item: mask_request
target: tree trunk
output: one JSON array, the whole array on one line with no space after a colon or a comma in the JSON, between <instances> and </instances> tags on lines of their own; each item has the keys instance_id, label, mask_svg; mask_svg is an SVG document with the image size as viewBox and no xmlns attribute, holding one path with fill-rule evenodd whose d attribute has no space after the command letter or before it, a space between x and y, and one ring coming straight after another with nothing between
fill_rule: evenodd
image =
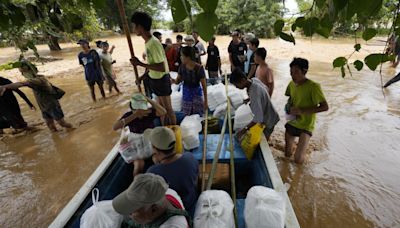
<instances>
[{"instance_id":1,"label":"tree trunk","mask_svg":"<svg viewBox=\"0 0 400 228\"><path fill-rule=\"evenodd\" d=\"M61 49L61 48L58 41L58 37L52 36L53 35L48 35L49 41L48 40L48 45L51 51L60 51Z\"/></svg>"}]
</instances>

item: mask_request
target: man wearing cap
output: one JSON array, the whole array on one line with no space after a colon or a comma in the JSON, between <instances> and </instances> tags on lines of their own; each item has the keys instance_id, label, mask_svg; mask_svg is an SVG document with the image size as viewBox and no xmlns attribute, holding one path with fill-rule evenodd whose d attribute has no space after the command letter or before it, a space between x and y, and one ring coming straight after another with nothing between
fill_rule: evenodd
<instances>
[{"instance_id":1,"label":"man wearing cap","mask_svg":"<svg viewBox=\"0 0 400 228\"><path fill-rule=\"evenodd\" d=\"M195 40L193 36L191 35L187 35L184 40L187 46L193 47L195 51L195 61L200 64L201 64L201 59L200 55L201 56L199 48L195 45Z\"/></svg>"},{"instance_id":2,"label":"man wearing cap","mask_svg":"<svg viewBox=\"0 0 400 228\"><path fill-rule=\"evenodd\" d=\"M105 93L103 87L103 81L104 79L102 71L101 60L97 51L91 49L87 40L81 39L76 43L81 45L82 51L78 54L79 64L84 67L85 78L90 89L92 99L95 103L96 97L94 89L94 85L97 84L99 88L101 94L104 99L105 97Z\"/></svg>"},{"instance_id":3,"label":"man wearing cap","mask_svg":"<svg viewBox=\"0 0 400 228\"><path fill-rule=\"evenodd\" d=\"M130 227L134 228L139 227L150 227L169 228L173 227L178 228L185 228L192 227L188 213L185 211L179 196L178 196L174 190L168 188L168 185L162 177L157 175L148 173L149 174L139 174L128 188L113 199L112 204L115 211L130 218L130 219L124 221L121 227Z\"/></svg>"},{"instance_id":4,"label":"man wearing cap","mask_svg":"<svg viewBox=\"0 0 400 228\"><path fill-rule=\"evenodd\" d=\"M235 68L239 68L242 71L244 71L244 62L246 61L246 57L245 52L247 52L247 46L240 38L240 34L236 31L234 31L231 36L232 36L232 40L228 48L229 57L230 65L231 63L231 68L232 72Z\"/></svg>"},{"instance_id":5,"label":"man wearing cap","mask_svg":"<svg viewBox=\"0 0 400 228\"><path fill-rule=\"evenodd\" d=\"M157 97L158 102L167 110L167 115L162 117L161 120L162 125L176 125L176 117L172 107L170 94L172 93L168 64L164 49L159 40L151 34L152 18L147 13L141 12L135 12L131 18L132 25L136 34L144 39L147 58L147 64L140 61L136 56L131 59L131 64L135 66L140 66L149 70L148 77L149 75L149 82L151 90ZM140 77L136 84L140 84L144 77Z\"/></svg>"},{"instance_id":6,"label":"man wearing cap","mask_svg":"<svg viewBox=\"0 0 400 228\"><path fill-rule=\"evenodd\" d=\"M176 154L175 149L175 141L176 141L174 132L170 129L165 127L155 127L157 128L145 130L144 137L146 138L151 142L153 149L153 161L156 163L148 169L147 172L157 174L163 177L172 189L175 189L182 198L184 206L190 213L194 212L195 206L197 199L198 166L198 162L191 153Z\"/></svg>"}]
</instances>

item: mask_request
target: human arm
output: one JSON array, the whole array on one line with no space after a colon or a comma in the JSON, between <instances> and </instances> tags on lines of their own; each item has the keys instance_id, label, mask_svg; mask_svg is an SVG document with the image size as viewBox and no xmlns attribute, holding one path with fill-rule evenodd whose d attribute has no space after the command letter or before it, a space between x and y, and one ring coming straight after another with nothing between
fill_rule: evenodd
<instances>
[{"instance_id":1,"label":"human arm","mask_svg":"<svg viewBox=\"0 0 400 228\"><path fill-rule=\"evenodd\" d=\"M115 44L114 46L113 44L109 52L110 54L111 55L112 55L115 48Z\"/></svg>"},{"instance_id":2,"label":"human arm","mask_svg":"<svg viewBox=\"0 0 400 228\"><path fill-rule=\"evenodd\" d=\"M14 91L19 94L19 95L28 105L32 110L35 110L35 106L32 103L23 92L19 89L15 89Z\"/></svg>"},{"instance_id":3,"label":"human arm","mask_svg":"<svg viewBox=\"0 0 400 228\"><path fill-rule=\"evenodd\" d=\"M239 140L241 140L243 136L244 135L245 135L248 130L252 127L257 124L258 123L256 123L252 121L250 123L246 125L247 126L242 129L238 131L236 135Z\"/></svg>"},{"instance_id":4,"label":"human arm","mask_svg":"<svg viewBox=\"0 0 400 228\"><path fill-rule=\"evenodd\" d=\"M26 86L30 85L29 84L28 82L18 82L9 84L6 85L0 86L0 96L2 96L7 89L10 90L16 90L21 87Z\"/></svg>"},{"instance_id":5,"label":"human arm","mask_svg":"<svg viewBox=\"0 0 400 228\"><path fill-rule=\"evenodd\" d=\"M115 122L113 126L113 130L115 131L122 128L128 124L135 119L143 117L149 115L151 111L147 110L136 110L131 114L127 116L122 118Z\"/></svg>"},{"instance_id":6,"label":"human arm","mask_svg":"<svg viewBox=\"0 0 400 228\"><path fill-rule=\"evenodd\" d=\"M328 102L324 101L320 103L317 106L305 108L291 107L290 110L290 114L295 115L313 114L316 113L327 111L329 110Z\"/></svg>"},{"instance_id":7,"label":"human arm","mask_svg":"<svg viewBox=\"0 0 400 228\"><path fill-rule=\"evenodd\" d=\"M165 71L165 67L164 62L157 63L151 64L147 64L140 61L137 57L133 57L130 61L133 66L140 66L146 68L150 70L158 71L159 72L163 72Z\"/></svg>"},{"instance_id":8,"label":"human arm","mask_svg":"<svg viewBox=\"0 0 400 228\"><path fill-rule=\"evenodd\" d=\"M255 73L257 68L256 64L252 63L248 74L248 78L252 78L255 77Z\"/></svg>"},{"instance_id":9,"label":"human arm","mask_svg":"<svg viewBox=\"0 0 400 228\"><path fill-rule=\"evenodd\" d=\"M158 116L158 117L166 115L167 113L166 109L163 107L157 102L156 102L148 97L144 95L147 101L148 102L150 103L153 108L154 108L156 112L156 116Z\"/></svg>"}]
</instances>

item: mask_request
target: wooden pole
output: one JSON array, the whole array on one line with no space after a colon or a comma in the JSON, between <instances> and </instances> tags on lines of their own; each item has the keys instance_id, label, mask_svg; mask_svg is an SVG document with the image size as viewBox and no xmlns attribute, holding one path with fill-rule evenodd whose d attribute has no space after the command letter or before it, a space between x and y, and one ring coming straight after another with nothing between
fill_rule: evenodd
<instances>
[{"instance_id":1,"label":"wooden pole","mask_svg":"<svg viewBox=\"0 0 400 228\"><path fill-rule=\"evenodd\" d=\"M231 186L231 194L233 201L234 207L233 209L235 221L235 227L238 227L237 216L236 199L236 195L235 174L235 169L234 165L235 165L234 158L234 154L233 133L232 129L231 112L231 102L228 95L228 82L227 75L225 72L225 85L227 100L227 112L229 131L229 136L230 144L229 142L230 148L229 146L230 152L230 166Z\"/></svg>"},{"instance_id":2,"label":"wooden pole","mask_svg":"<svg viewBox=\"0 0 400 228\"><path fill-rule=\"evenodd\" d=\"M209 109L205 110L205 123L203 135L203 146L202 163L202 178L201 191L204 191L205 189L205 182L206 164L207 144L208 126L208 110Z\"/></svg>"},{"instance_id":3,"label":"wooden pole","mask_svg":"<svg viewBox=\"0 0 400 228\"><path fill-rule=\"evenodd\" d=\"M121 22L123 26L124 32L126 36L128 43L129 51L130 49L131 58L135 57L134 51L131 38L129 26L123 3L122 0L115 0L118 7L119 12L121 20ZM138 80L139 76L138 73L137 66L133 66L136 80ZM138 87L138 92L142 92L140 84L136 86Z\"/></svg>"}]
</instances>

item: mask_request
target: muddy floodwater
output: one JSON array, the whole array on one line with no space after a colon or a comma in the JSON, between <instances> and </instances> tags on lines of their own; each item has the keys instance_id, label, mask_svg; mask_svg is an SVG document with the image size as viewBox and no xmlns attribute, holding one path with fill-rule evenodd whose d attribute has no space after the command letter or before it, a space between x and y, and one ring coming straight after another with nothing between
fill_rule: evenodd
<instances>
[{"instance_id":1,"label":"muddy floodwater","mask_svg":"<svg viewBox=\"0 0 400 228\"><path fill-rule=\"evenodd\" d=\"M290 185L288 192L301 227L400 227L400 82L382 91L380 73L364 70L342 79L339 70L332 70L331 61L338 56L347 56L352 52L354 40L298 40L296 46L274 39L261 41L261 45L268 49L268 62L274 71L276 88L272 100L281 115L281 121L275 129L271 144L283 181ZM8 132L0 139L0 221L0 227L47 227L100 163L118 140L119 134L111 129L112 125L128 108L128 98L135 89L133 69L128 63L129 55L124 37L108 37L109 43L117 45L113 56L116 61L117 81L122 89L123 95L107 94L107 99L92 103L82 70L76 58L79 48L73 44L62 44L63 50L60 54L47 51L46 46L38 46L42 56L56 58L44 65L38 64L41 72L50 78L51 82L68 92L60 101L67 119L76 129L52 133L45 127L39 111L31 111L23 101L19 98L24 118L35 130L14 135ZM284 92L290 80L289 64L294 55L310 59L309 78L321 83L330 107L329 112L318 114L316 129L312 138L306 163L300 166L283 157L284 137ZM383 43L376 40L367 44L362 43L363 49L352 57L362 59L369 53L383 50ZM230 37L217 37L217 43L223 56L224 68L228 69L226 52ZM5 48L1 50L0 64L17 57L17 52L12 48ZM392 77L398 71L384 64L382 71L383 82ZM15 81L23 79L15 69L0 74ZM139 57L143 51L143 41L134 36L134 48ZM32 92L25 88L27 94L33 100ZM172 33L163 36L175 38Z\"/></svg>"}]
</instances>

